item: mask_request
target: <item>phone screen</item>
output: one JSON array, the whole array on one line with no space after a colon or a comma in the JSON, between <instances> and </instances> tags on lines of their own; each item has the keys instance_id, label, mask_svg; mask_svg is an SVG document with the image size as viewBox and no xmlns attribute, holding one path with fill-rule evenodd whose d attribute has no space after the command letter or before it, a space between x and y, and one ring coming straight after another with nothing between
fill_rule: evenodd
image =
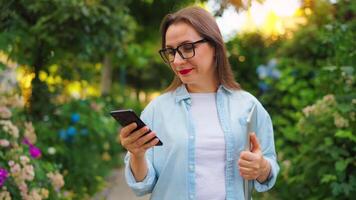
<instances>
[{"instance_id":1,"label":"phone screen","mask_svg":"<svg viewBox=\"0 0 356 200\"><path fill-rule=\"evenodd\" d=\"M137 124L137 128L134 131L138 130L147 125L137 116L133 110L129 109L126 110L119 110L111 111L110 114L119 122L121 126L126 126L134 122ZM155 145L161 145L163 144L159 139L159 142ZM147 134L152 131L150 130L144 134Z\"/></svg>"}]
</instances>

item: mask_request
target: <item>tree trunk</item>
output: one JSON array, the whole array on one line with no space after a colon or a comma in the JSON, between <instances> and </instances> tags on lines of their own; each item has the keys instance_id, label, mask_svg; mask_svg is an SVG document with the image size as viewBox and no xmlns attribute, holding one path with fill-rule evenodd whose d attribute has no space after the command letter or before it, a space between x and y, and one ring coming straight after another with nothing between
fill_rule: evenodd
<instances>
[{"instance_id":1,"label":"tree trunk","mask_svg":"<svg viewBox=\"0 0 356 200\"><path fill-rule=\"evenodd\" d=\"M102 70L101 73L101 95L104 96L110 94L112 83L112 63L111 58L109 55L105 55L104 57Z\"/></svg>"},{"instance_id":2,"label":"tree trunk","mask_svg":"<svg viewBox=\"0 0 356 200\"><path fill-rule=\"evenodd\" d=\"M51 103L50 94L47 85L39 79L39 74L45 65L46 57L46 53L43 46L44 45L39 42L38 41L39 44L33 54L34 59L33 64L35 76L31 83L32 89L29 106L29 113L32 120L43 120L44 116L50 114L51 111L53 107Z\"/></svg>"}]
</instances>

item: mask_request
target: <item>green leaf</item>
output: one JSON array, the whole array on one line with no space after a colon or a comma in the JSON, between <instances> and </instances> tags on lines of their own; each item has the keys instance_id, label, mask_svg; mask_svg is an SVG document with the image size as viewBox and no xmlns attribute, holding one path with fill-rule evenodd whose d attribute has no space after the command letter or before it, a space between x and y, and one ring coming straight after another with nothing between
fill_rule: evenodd
<instances>
[{"instance_id":1,"label":"green leaf","mask_svg":"<svg viewBox=\"0 0 356 200\"><path fill-rule=\"evenodd\" d=\"M345 170L348 165L350 161L350 159L345 159L347 160L340 160L335 163L335 167L336 171L341 172Z\"/></svg>"},{"instance_id":2,"label":"green leaf","mask_svg":"<svg viewBox=\"0 0 356 200\"><path fill-rule=\"evenodd\" d=\"M337 180L337 177L334 175L330 174L326 174L322 176L321 183L329 183Z\"/></svg>"},{"instance_id":3,"label":"green leaf","mask_svg":"<svg viewBox=\"0 0 356 200\"><path fill-rule=\"evenodd\" d=\"M348 139L354 142L356 142L356 136L354 135L353 134L351 131L347 130L337 130L337 133L336 131L335 136L339 138Z\"/></svg>"}]
</instances>

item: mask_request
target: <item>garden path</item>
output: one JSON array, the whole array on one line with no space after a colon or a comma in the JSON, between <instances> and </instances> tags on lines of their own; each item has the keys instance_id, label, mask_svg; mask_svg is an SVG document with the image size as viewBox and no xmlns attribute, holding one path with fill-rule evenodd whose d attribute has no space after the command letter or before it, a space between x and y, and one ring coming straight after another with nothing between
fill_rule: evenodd
<instances>
[{"instance_id":1,"label":"garden path","mask_svg":"<svg viewBox=\"0 0 356 200\"><path fill-rule=\"evenodd\" d=\"M147 195L143 197L136 197L129 187L127 185L125 182L124 174L124 170L125 169L121 168L113 171L111 176L108 178L107 183L108 184L106 189L100 193L94 196L92 200L149 200L149 195Z\"/></svg>"}]
</instances>

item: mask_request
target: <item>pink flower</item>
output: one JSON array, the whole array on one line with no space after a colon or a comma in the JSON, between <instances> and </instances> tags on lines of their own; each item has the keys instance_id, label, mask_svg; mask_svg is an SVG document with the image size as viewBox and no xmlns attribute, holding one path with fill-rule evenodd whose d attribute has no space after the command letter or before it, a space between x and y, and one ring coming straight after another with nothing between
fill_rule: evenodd
<instances>
[{"instance_id":1,"label":"pink flower","mask_svg":"<svg viewBox=\"0 0 356 200\"><path fill-rule=\"evenodd\" d=\"M25 137L23 140L23 144L25 144L29 146L29 152L32 158L36 158L34 159L40 158L42 153L41 154L41 150L32 144L31 144L29 140Z\"/></svg>"},{"instance_id":2,"label":"pink flower","mask_svg":"<svg viewBox=\"0 0 356 200\"><path fill-rule=\"evenodd\" d=\"M0 169L0 187L2 187L9 175L7 171L5 169L1 168Z\"/></svg>"},{"instance_id":3,"label":"pink flower","mask_svg":"<svg viewBox=\"0 0 356 200\"><path fill-rule=\"evenodd\" d=\"M36 159L41 157L41 150L38 148L32 145L31 145L29 150L31 157L35 158Z\"/></svg>"}]
</instances>

